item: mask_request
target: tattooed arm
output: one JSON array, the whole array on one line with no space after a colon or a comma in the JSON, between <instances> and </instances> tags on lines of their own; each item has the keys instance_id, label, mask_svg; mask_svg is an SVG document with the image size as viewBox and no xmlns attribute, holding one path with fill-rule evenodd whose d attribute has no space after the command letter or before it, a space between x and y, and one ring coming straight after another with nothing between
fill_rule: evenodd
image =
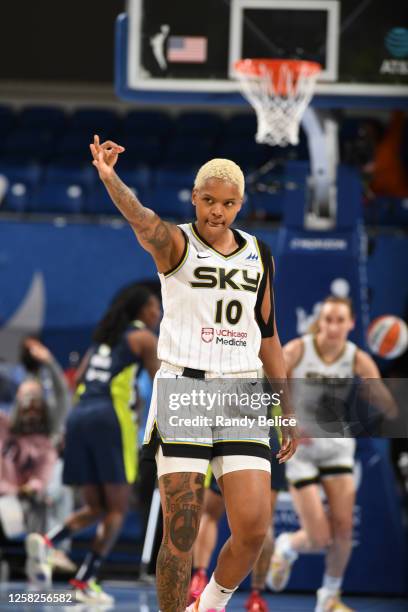
<instances>
[{"instance_id":1,"label":"tattooed arm","mask_svg":"<svg viewBox=\"0 0 408 612\"><path fill-rule=\"evenodd\" d=\"M185 245L185 239L180 229L175 225L164 221L152 210L143 206L131 190L123 183L114 170L119 154L124 152L125 148L110 141L100 144L99 138L96 134L90 147L93 158L93 163L113 202L131 226L141 246L151 254L157 266L159 272L165 272L177 265L182 255Z\"/></svg>"}]
</instances>

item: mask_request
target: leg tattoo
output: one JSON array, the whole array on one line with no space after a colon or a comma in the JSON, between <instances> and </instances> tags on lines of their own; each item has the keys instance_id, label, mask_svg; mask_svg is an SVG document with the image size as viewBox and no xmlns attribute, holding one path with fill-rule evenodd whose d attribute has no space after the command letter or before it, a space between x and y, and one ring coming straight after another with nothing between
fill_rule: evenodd
<instances>
[{"instance_id":1,"label":"leg tattoo","mask_svg":"<svg viewBox=\"0 0 408 612\"><path fill-rule=\"evenodd\" d=\"M192 548L197 535L201 515L204 490L204 475L189 473L174 473L163 476L160 480L164 518L164 534L157 561L157 586L159 602L161 612L185 612L188 587L191 575L192 553Z\"/></svg>"}]
</instances>

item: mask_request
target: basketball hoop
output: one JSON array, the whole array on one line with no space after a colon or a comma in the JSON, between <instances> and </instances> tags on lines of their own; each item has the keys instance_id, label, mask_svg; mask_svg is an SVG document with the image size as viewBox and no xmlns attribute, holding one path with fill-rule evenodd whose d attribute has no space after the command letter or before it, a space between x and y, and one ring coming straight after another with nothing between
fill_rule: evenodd
<instances>
[{"instance_id":1,"label":"basketball hoop","mask_svg":"<svg viewBox=\"0 0 408 612\"><path fill-rule=\"evenodd\" d=\"M256 59L244 59L236 62L234 66L236 76L240 82L242 93L256 110L258 125L256 139L257 143L265 143L271 145L285 146L289 144L297 145L300 121L313 95L317 78L322 68L318 63L300 60Z\"/></svg>"}]
</instances>

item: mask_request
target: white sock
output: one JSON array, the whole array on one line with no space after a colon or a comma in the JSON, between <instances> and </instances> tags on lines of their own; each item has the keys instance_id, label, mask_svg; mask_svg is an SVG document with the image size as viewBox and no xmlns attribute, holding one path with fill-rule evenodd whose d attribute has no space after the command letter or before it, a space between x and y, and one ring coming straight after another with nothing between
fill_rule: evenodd
<instances>
[{"instance_id":1,"label":"white sock","mask_svg":"<svg viewBox=\"0 0 408 612\"><path fill-rule=\"evenodd\" d=\"M342 581L342 577L339 578L330 576L326 573L325 573L323 578L322 589L328 593L332 595L337 594L340 590Z\"/></svg>"},{"instance_id":2,"label":"white sock","mask_svg":"<svg viewBox=\"0 0 408 612\"><path fill-rule=\"evenodd\" d=\"M277 539L276 548L276 552L290 562L294 561L298 558L298 554L296 550L292 547L290 534L284 533Z\"/></svg>"},{"instance_id":3,"label":"white sock","mask_svg":"<svg viewBox=\"0 0 408 612\"><path fill-rule=\"evenodd\" d=\"M216 582L213 574L209 582L206 586L200 597L198 612L206 612L209 610L213 610L220 611L225 608L232 595L235 591L237 587L233 589L228 589L221 586Z\"/></svg>"}]
</instances>

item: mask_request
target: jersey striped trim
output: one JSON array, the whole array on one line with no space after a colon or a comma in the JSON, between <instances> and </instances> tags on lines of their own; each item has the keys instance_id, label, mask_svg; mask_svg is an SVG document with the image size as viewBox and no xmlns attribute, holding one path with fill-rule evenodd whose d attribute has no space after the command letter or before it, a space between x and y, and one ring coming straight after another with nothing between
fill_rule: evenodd
<instances>
[{"instance_id":1,"label":"jersey striped trim","mask_svg":"<svg viewBox=\"0 0 408 612\"><path fill-rule=\"evenodd\" d=\"M166 439L162 437L159 431L158 430L159 437L163 444L170 445L179 445L186 446L203 447L212 448L212 444L210 444L187 441L171 440Z\"/></svg>"},{"instance_id":2,"label":"jersey striped trim","mask_svg":"<svg viewBox=\"0 0 408 612\"><path fill-rule=\"evenodd\" d=\"M255 444L267 447L269 450L270 446L266 442L262 442L258 440L254 439L230 439L226 440L214 440L213 445L219 444L240 443L248 443Z\"/></svg>"},{"instance_id":3,"label":"jersey striped trim","mask_svg":"<svg viewBox=\"0 0 408 612\"><path fill-rule=\"evenodd\" d=\"M319 475L315 476L298 480L295 481L289 480L289 484L295 488L300 489L307 486L319 484L320 480Z\"/></svg>"},{"instance_id":4,"label":"jersey striped trim","mask_svg":"<svg viewBox=\"0 0 408 612\"><path fill-rule=\"evenodd\" d=\"M134 380L136 367L134 364L124 369L111 380L110 387L111 396L114 408L119 424L121 433L123 461L127 483L132 483L136 480L138 465L137 463L138 459L136 451L137 431L137 427L133 417L133 413L130 407L132 401Z\"/></svg>"},{"instance_id":5,"label":"jersey striped trim","mask_svg":"<svg viewBox=\"0 0 408 612\"><path fill-rule=\"evenodd\" d=\"M262 275L264 272L264 267L263 260L261 254L259 245L258 240L254 235L254 240L255 244L258 254L260 262L262 266Z\"/></svg>"},{"instance_id":6,"label":"jersey striped trim","mask_svg":"<svg viewBox=\"0 0 408 612\"><path fill-rule=\"evenodd\" d=\"M239 254L247 247L248 243L246 239L240 234L239 235L243 238L244 242L241 247L238 247L234 252L229 255L224 255L217 250L212 247L207 241L200 236L193 223L191 223L190 226L192 233L201 244L212 251L216 254L221 257L225 260L232 258Z\"/></svg>"},{"instance_id":7,"label":"jersey striped trim","mask_svg":"<svg viewBox=\"0 0 408 612\"><path fill-rule=\"evenodd\" d=\"M319 472L321 477L329 476L334 475L339 475L353 473L353 468L349 465L343 465L339 464L341 465L325 466L319 467Z\"/></svg>"},{"instance_id":8,"label":"jersey striped trim","mask_svg":"<svg viewBox=\"0 0 408 612\"><path fill-rule=\"evenodd\" d=\"M321 352L317 343L317 336L316 334L312 336L312 345L315 353L318 358L324 365L329 366L333 365L340 361L344 355L347 349L348 345L347 340L344 345L344 346L336 357L333 361L327 361L324 356L322 352Z\"/></svg>"},{"instance_id":9,"label":"jersey striped trim","mask_svg":"<svg viewBox=\"0 0 408 612\"><path fill-rule=\"evenodd\" d=\"M190 247L188 238L186 234L181 230L183 233L185 240L185 247L179 263L174 267L167 272L162 274L166 278L168 278L173 275L177 272L179 271L186 261L189 253L189 249Z\"/></svg>"}]
</instances>

